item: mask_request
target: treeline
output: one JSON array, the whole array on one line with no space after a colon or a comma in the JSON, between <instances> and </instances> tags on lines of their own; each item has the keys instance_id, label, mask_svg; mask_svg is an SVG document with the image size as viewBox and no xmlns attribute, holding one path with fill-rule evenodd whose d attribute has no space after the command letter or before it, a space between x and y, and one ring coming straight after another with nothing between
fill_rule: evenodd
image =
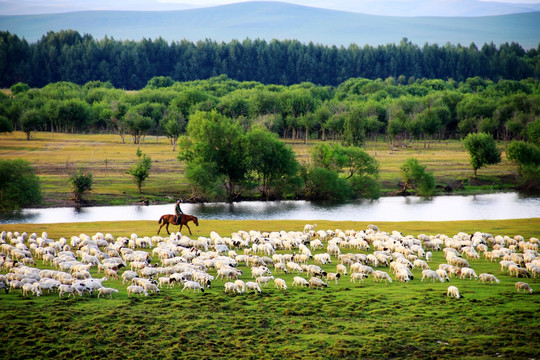
<instances>
[{"instance_id":1,"label":"treeline","mask_svg":"<svg viewBox=\"0 0 540 360\"><path fill-rule=\"evenodd\" d=\"M463 82L423 79L418 79L409 84L404 84L392 77L374 80L354 77L334 87L303 83L289 86L267 85L257 82L240 82L223 76L189 82L175 82L169 77L154 77L140 91L128 91L115 88L108 82L92 81L81 86L70 82L51 83L41 88L30 88L27 84L19 83L12 86L10 95L0 93L0 131L21 130L26 132L30 140L31 131L72 132L108 132L130 137L137 143L148 134L168 136L174 146L195 113L214 111L241 124L246 130L255 125L260 125L283 138L336 140L346 145L360 146L368 139L384 138L394 143L402 144L421 139L428 146L431 139L461 138L470 133L479 132L487 133L500 140L530 140L537 143L540 138L540 81L532 79L491 81L476 77L467 79Z\"/></svg>"},{"instance_id":2,"label":"treeline","mask_svg":"<svg viewBox=\"0 0 540 360\"><path fill-rule=\"evenodd\" d=\"M33 87L42 87L50 83L66 81L81 85L91 81L108 81L115 87L125 89L140 89L154 76L165 76L181 82L211 78L222 74L239 81L255 81L265 84L291 85L306 82L322 85L336 86L350 78L360 77L370 79L394 77L401 85L411 83L420 78L437 79L453 79L460 82L473 76L496 81L500 79L517 80L540 76L540 47L526 51L517 43L503 44L498 47L494 44L485 44L479 49L473 42L470 46L426 44L422 47L413 44L405 38L398 44L360 47L354 44L347 47L328 46L310 43L303 44L296 40L272 41L246 39L242 41L235 40L228 43L220 43L208 39L194 43L186 40L169 43L161 38L137 41L120 41L106 37L98 41L90 35L81 35L73 30L48 33L35 43L29 44L26 40L8 32L0 32L0 86L5 88L21 81Z\"/></svg>"}]
</instances>

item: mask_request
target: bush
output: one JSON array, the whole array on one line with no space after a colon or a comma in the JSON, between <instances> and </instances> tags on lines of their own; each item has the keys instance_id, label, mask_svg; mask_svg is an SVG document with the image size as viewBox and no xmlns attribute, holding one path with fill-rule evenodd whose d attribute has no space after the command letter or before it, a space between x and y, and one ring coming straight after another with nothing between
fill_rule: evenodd
<instances>
[{"instance_id":1,"label":"bush","mask_svg":"<svg viewBox=\"0 0 540 360\"><path fill-rule=\"evenodd\" d=\"M35 175L34 170L27 161L20 159L14 160L0 160L0 209L9 211L21 208L26 206L38 204L42 202L40 179Z\"/></svg>"},{"instance_id":2,"label":"bush","mask_svg":"<svg viewBox=\"0 0 540 360\"><path fill-rule=\"evenodd\" d=\"M137 186L139 193L142 193L142 185L146 179L149 175L149 171L151 167L151 158L146 155L142 153L142 151L138 147L136 154L139 160L125 173L132 175Z\"/></svg>"},{"instance_id":3,"label":"bush","mask_svg":"<svg viewBox=\"0 0 540 360\"><path fill-rule=\"evenodd\" d=\"M302 170L305 186L305 197L310 200L321 200L342 201L350 199L354 196L353 190L346 179L340 178L337 172L320 167L315 167L310 169L304 167Z\"/></svg>"},{"instance_id":4,"label":"bush","mask_svg":"<svg viewBox=\"0 0 540 360\"><path fill-rule=\"evenodd\" d=\"M432 172L426 172L426 166L419 163L417 159L413 158L409 158L400 168L404 184L402 191L404 192L410 188L415 188L418 195L425 196L429 196L433 195L435 188L435 180Z\"/></svg>"},{"instance_id":5,"label":"bush","mask_svg":"<svg viewBox=\"0 0 540 360\"><path fill-rule=\"evenodd\" d=\"M93 181L93 177L91 171L84 171L84 169L78 168L70 175L69 179L72 186L72 190L75 197L75 201L79 203L84 202L84 194L92 190Z\"/></svg>"}]
</instances>

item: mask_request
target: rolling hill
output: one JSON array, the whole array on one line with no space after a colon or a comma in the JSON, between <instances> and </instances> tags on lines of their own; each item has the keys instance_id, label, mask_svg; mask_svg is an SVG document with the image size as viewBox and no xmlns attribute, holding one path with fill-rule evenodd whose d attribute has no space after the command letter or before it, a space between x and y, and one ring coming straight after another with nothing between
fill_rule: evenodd
<instances>
[{"instance_id":1,"label":"rolling hill","mask_svg":"<svg viewBox=\"0 0 540 360\"><path fill-rule=\"evenodd\" d=\"M246 38L272 40L296 39L305 43L311 42L326 45L347 46L354 43L360 46L398 43L406 36L411 42L421 45L426 43L443 45L447 43L468 45L473 42L480 46L484 43L518 42L525 48L536 48L540 41L540 12L480 17L401 17L379 16L309 7L277 2L246 2L213 7L173 11L88 11L53 14L0 16L0 30L14 33L30 42L35 42L49 31L72 29L99 39L107 36L123 40L136 40L161 37L168 41L190 40L194 42L208 38L218 41L242 40Z\"/></svg>"}]
</instances>

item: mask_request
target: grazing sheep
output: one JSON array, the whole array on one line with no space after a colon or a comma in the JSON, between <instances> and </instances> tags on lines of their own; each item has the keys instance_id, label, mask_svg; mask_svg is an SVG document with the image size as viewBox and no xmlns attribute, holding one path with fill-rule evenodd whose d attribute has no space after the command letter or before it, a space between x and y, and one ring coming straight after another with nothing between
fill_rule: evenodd
<instances>
[{"instance_id":1,"label":"grazing sheep","mask_svg":"<svg viewBox=\"0 0 540 360\"><path fill-rule=\"evenodd\" d=\"M293 286L304 286L308 287L310 285L308 281L304 278L297 276L296 275L293 279L292 287Z\"/></svg>"},{"instance_id":2,"label":"grazing sheep","mask_svg":"<svg viewBox=\"0 0 540 360\"><path fill-rule=\"evenodd\" d=\"M315 230L313 229L318 225L316 224L306 224L304 227L304 231L302 232L307 233L308 233Z\"/></svg>"},{"instance_id":3,"label":"grazing sheep","mask_svg":"<svg viewBox=\"0 0 540 360\"><path fill-rule=\"evenodd\" d=\"M237 280L233 283L237 284L241 292L245 292L245 282L241 280Z\"/></svg>"},{"instance_id":4,"label":"grazing sheep","mask_svg":"<svg viewBox=\"0 0 540 360\"><path fill-rule=\"evenodd\" d=\"M460 278L463 279L468 276L471 280L473 276L476 279L478 279L478 277L475 272L472 268L464 267L462 268L461 269L461 273Z\"/></svg>"},{"instance_id":5,"label":"grazing sheep","mask_svg":"<svg viewBox=\"0 0 540 360\"><path fill-rule=\"evenodd\" d=\"M315 288L319 289L320 288L327 287L329 286L325 283L319 278L315 277L311 277L309 281L309 285L311 288Z\"/></svg>"},{"instance_id":6,"label":"grazing sheep","mask_svg":"<svg viewBox=\"0 0 540 360\"><path fill-rule=\"evenodd\" d=\"M202 285L198 282L196 281L188 280L184 282L184 286L181 292L183 292L183 290L187 289L187 291L192 290L193 290L193 292L199 291L197 292L203 292L204 294L204 289Z\"/></svg>"},{"instance_id":7,"label":"grazing sheep","mask_svg":"<svg viewBox=\"0 0 540 360\"><path fill-rule=\"evenodd\" d=\"M488 273L483 273L478 276L479 280L480 281L485 284L487 282L485 281L489 281L492 285L494 282L498 284L501 282L493 275Z\"/></svg>"},{"instance_id":8,"label":"grazing sheep","mask_svg":"<svg viewBox=\"0 0 540 360\"><path fill-rule=\"evenodd\" d=\"M224 285L224 291L225 293L230 292L235 293L233 292L240 293L241 293L241 291L238 285L239 284L237 284L233 282L226 282Z\"/></svg>"},{"instance_id":9,"label":"grazing sheep","mask_svg":"<svg viewBox=\"0 0 540 360\"><path fill-rule=\"evenodd\" d=\"M257 292L261 293L262 292L260 287L258 283L250 281L249 281L245 283L246 291L249 290L254 290L252 291Z\"/></svg>"},{"instance_id":10,"label":"grazing sheep","mask_svg":"<svg viewBox=\"0 0 540 360\"><path fill-rule=\"evenodd\" d=\"M454 286L449 286L447 290L447 297L454 297L458 299L461 297L458 288Z\"/></svg>"},{"instance_id":11,"label":"grazing sheep","mask_svg":"<svg viewBox=\"0 0 540 360\"><path fill-rule=\"evenodd\" d=\"M141 286L135 285L131 285L127 287L127 291L128 297L132 294L135 294L141 296L139 295L144 294L144 296L148 296L149 295L147 291Z\"/></svg>"},{"instance_id":12,"label":"grazing sheep","mask_svg":"<svg viewBox=\"0 0 540 360\"><path fill-rule=\"evenodd\" d=\"M285 265L290 273L295 273L295 272L299 274L303 272L303 270L300 265L294 262L290 261Z\"/></svg>"},{"instance_id":13,"label":"grazing sheep","mask_svg":"<svg viewBox=\"0 0 540 360\"><path fill-rule=\"evenodd\" d=\"M338 285L338 281L341 275L340 273L327 273L326 276L327 281L329 281L334 280L336 285L337 283Z\"/></svg>"},{"instance_id":14,"label":"grazing sheep","mask_svg":"<svg viewBox=\"0 0 540 360\"><path fill-rule=\"evenodd\" d=\"M337 266L336 264L336 272L341 274L343 275L347 275L347 270L346 266L342 264L338 264Z\"/></svg>"},{"instance_id":15,"label":"grazing sheep","mask_svg":"<svg viewBox=\"0 0 540 360\"><path fill-rule=\"evenodd\" d=\"M373 272L374 280L374 281L379 282L380 282L384 280L385 284L388 282L392 283L392 280L389 275L384 271L376 270Z\"/></svg>"},{"instance_id":16,"label":"grazing sheep","mask_svg":"<svg viewBox=\"0 0 540 360\"><path fill-rule=\"evenodd\" d=\"M274 287L283 290L287 290L287 286L285 280L284 280L280 278L276 278L275 280L274 278Z\"/></svg>"},{"instance_id":17,"label":"grazing sheep","mask_svg":"<svg viewBox=\"0 0 540 360\"><path fill-rule=\"evenodd\" d=\"M98 299L101 295L105 296L108 295L111 299L112 297L112 293L116 292L117 294L119 290L114 288L103 287L98 289L98 293L97 297Z\"/></svg>"},{"instance_id":18,"label":"grazing sheep","mask_svg":"<svg viewBox=\"0 0 540 360\"><path fill-rule=\"evenodd\" d=\"M533 289L530 287L528 283L522 282L517 282L515 285L517 292L521 292L519 291L522 290L528 291L531 293L533 293Z\"/></svg>"},{"instance_id":19,"label":"grazing sheep","mask_svg":"<svg viewBox=\"0 0 540 360\"><path fill-rule=\"evenodd\" d=\"M448 274L448 272L444 269L438 269L434 271L444 280L448 281L449 282L450 280Z\"/></svg>"},{"instance_id":20,"label":"grazing sheep","mask_svg":"<svg viewBox=\"0 0 540 360\"><path fill-rule=\"evenodd\" d=\"M356 283L356 280L363 282L366 277L367 279L368 275L366 274L356 272L351 274L351 282Z\"/></svg>"},{"instance_id":21,"label":"grazing sheep","mask_svg":"<svg viewBox=\"0 0 540 360\"><path fill-rule=\"evenodd\" d=\"M41 295L42 293L39 287L39 283L35 282L33 283L27 283L23 284L22 289L22 294L25 296L27 296L29 292L30 292L37 297Z\"/></svg>"},{"instance_id":22,"label":"grazing sheep","mask_svg":"<svg viewBox=\"0 0 540 360\"><path fill-rule=\"evenodd\" d=\"M274 276L261 276L257 278L256 281L259 285L262 285L266 287L270 281L274 279Z\"/></svg>"},{"instance_id":23,"label":"grazing sheep","mask_svg":"<svg viewBox=\"0 0 540 360\"><path fill-rule=\"evenodd\" d=\"M74 298L76 293L80 296L82 296L82 294L77 288L70 285L63 285L65 284L58 286L59 293L59 297L62 297L63 294L68 293L68 299L70 295L73 295Z\"/></svg>"},{"instance_id":24,"label":"grazing sheep","mask_svg":"<svg viewBox=\"0 0 540 360\"><path fill-rule=\"evenodd\" d=\"M434 282L437 280L441 282L441 283L444 282L443 278L439 275L437 271L429 270L430 269L426 270L423 270L422 273L422 277L421 281L422 283L424 279L431 279L433 283Z\"/></svg>"},{"instance_id":25,"label":"grazing sheep","mask_svg":"<svg viewBox=\"0 0 540 360\"><path fill-rule=\"evenodd\" d=\"M420 268L424 270L429 270L430 268L426 261L418 259L416 259L415 261L414 259L413 266L416 268Z\"/></svg>"}]
</instances>

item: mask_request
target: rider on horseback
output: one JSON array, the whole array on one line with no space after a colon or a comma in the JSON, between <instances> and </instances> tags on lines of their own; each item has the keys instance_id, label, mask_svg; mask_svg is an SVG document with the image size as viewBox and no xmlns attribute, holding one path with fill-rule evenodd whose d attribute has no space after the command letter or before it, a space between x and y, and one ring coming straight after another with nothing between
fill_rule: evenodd
<instances>
[{"instance_id":1,"label":"rider on horseback","mask_svg":"<svg viewBox=\"0 0 540 360\"><path fill-rule=\"evenodd\" d=\"M183 213L183 212L180 207L180 203L183 201L180 199L178 200L177 200L175 208L175 218L174 220L176 224L179 224L181 217Z\"/></svg>"}]
</instances>

